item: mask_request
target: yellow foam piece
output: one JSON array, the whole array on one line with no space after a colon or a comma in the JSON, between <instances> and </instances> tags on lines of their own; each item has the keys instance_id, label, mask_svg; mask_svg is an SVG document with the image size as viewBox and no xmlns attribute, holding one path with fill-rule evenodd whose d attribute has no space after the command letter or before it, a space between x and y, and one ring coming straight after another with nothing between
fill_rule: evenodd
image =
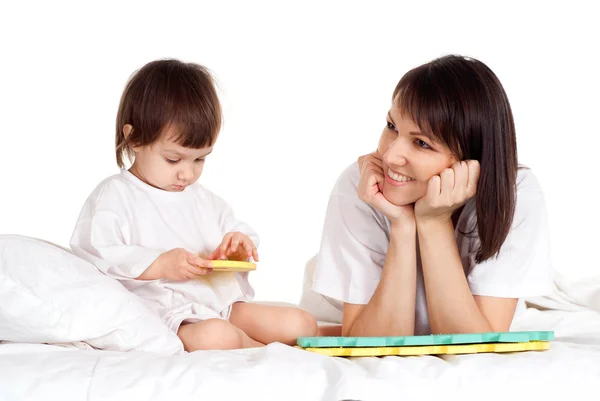
<instances>
[{"instance_id":1,"label":"yellow foam piece","mask_svg":"<svg viewBox=\"0 0 600 401\"><path fill-rule=\"evenodd\" d=\"M547 341L533 341L524 343L486 343L455 345L408 346L394 347L366 347L336 348L308 348L296 347L304 350L330 356L349 357L392 356L405 356L455 354L498 353L548 350L551 344Z\"/></svg>"},{"instance_id":2,"label":"yellow foam piece","mask_svg":"<svg viewBox=\"0 0 600 401\"><path fill-rule=\"evenodd\" d=\"M213 271L238 272L243 272L256 270L256 264L251 262L238 261L226 260L210 260L212 267Z\"/></svg>"}]
</instances>

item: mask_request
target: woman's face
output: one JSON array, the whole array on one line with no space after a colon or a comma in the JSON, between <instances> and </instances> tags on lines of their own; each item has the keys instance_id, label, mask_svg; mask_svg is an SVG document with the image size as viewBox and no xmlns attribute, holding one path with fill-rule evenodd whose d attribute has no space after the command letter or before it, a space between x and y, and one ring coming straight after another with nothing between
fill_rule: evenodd
<instances>
[{"instance_id":1,"label":"woman's face","mask_svg":"<svg viewBox=\"0 0 600 401\"><path fill-rule=\"evenodd\" d=\"M403 116L399 107L394 104L388 113L386 126L382 133L379 141L378 150L382 158L384 179L382 190L384 197L390 202L398 206L402 206L414 203L426 194L429 179L433 176L437 175L457 161L448 147L436 141L425 133L409 118Z\"/></svg>"}]
</instances>

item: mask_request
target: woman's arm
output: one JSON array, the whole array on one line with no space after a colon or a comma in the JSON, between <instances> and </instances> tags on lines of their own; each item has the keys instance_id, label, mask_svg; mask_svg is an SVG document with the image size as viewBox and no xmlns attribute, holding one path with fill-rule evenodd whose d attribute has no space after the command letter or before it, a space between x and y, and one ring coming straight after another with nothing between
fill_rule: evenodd
<instances>
[{"instance_id":1,"label":"woman's arm","mask_svg":"<svg viewBox=\"0 0 600 401\"><path fill-rule=\"evenodd\" d=\"M452 221L417 221L419 245L426 291L427 305L430 325L433 333L465 333L499 331L508 331L515 311L518 300L513 298L474 297L471 292L463 268L456 243Z\"/></svg>"},{"instance_id":2,"label":"woman's arm","mask_svg":"<svg viewBox=\"0 0 600 401\"><path fill-rule=\"evenodd\" d=\"M367 305L345 304L342 325L342 336L405 336L414 334L416 283L416 227L414 223L398 225L392 224L389 246L380 280L376 290Z\"/></svg>"},{"instance_id":3,"label":"woman's arm","mask_svg":"<svg viewBox=\"0 0 600 401\"><path fill-rule=\"evenodd\" d=\"M513 298L474 297L471 292L464 271L456 242L452 220L452 213L475 195L479 176L479 165L477 161L456 162L452 167L445 170L439 176L435 176L430 179L426 195L415 204L415 212L421 260L422 264L430 326L433 333L459 333L501 331L509 331L518 300Z\"/></svg>"}]
</instances>

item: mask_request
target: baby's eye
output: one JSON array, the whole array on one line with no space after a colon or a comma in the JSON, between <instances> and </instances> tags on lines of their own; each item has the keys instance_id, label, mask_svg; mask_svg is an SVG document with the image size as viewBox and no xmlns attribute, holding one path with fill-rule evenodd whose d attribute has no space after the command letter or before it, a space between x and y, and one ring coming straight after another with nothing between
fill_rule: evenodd
<instances>
[{"instance_id":1,"label":"baby's eye","mask_svg":"<svg viewBox=\"0 0 600 401\"><path fill-rule=\"evenodd\" d=\"M417 139L416 142L417 146L418 146L425 149L431 149L431 147L425 142L420 139Z\"/></svg>"},{"instance_id":2,"label":"baby's eye","mask_svg":"<svg viewBox=\"0 0 600 401\"><path fill-rule=\"evenodd\" d=\"M396 130L396 127L392 123L388 121L387 124L387 128L392 130Z\"/></svg>"},{"instance_id":3,"label":"baby's eye","mask_svg":"<svg viewBox=\"0 0 600 401\"><path fill-rule=\"evenodd\" d=\"M172 164L176 164L180 161L178 160L174 160L166 158L165 160L169 163Z\"/></svg>"},{"instance_id":4,"label":"baby's eye","mask_svg":"<svg viewBox=\"0 0 600 401\"><path fill-rule=\"evenodd\" d=\"M203 163L205 160L205 158L199 158L195 160L197 163Z\"/></svg>"}]
</instances>

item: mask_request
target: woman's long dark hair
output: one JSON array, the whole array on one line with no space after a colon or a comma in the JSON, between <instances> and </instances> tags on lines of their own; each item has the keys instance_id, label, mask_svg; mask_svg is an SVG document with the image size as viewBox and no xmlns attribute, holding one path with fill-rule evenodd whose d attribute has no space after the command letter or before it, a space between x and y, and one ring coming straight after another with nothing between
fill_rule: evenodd
<instances>
[{"instance_id":1,"label":"woman's long dark hair","mask_svg":"<svg viewBox=\"0 0 600 401\"><path fill-rule=\"evenodd\" d=\"M450 54L413 69L404 75L396 87L393 96L394 103L424 131L428 131L451 150L461 160L477 160L481 165L476 197L477 229L481 244L476 256L477 263L487 260L498 253L509 232L513 219L516 200L516 182L518 166L515 129L511 108L506 94L497 76L483 63L474 59Z\"/></svg>"}]
</instances>

